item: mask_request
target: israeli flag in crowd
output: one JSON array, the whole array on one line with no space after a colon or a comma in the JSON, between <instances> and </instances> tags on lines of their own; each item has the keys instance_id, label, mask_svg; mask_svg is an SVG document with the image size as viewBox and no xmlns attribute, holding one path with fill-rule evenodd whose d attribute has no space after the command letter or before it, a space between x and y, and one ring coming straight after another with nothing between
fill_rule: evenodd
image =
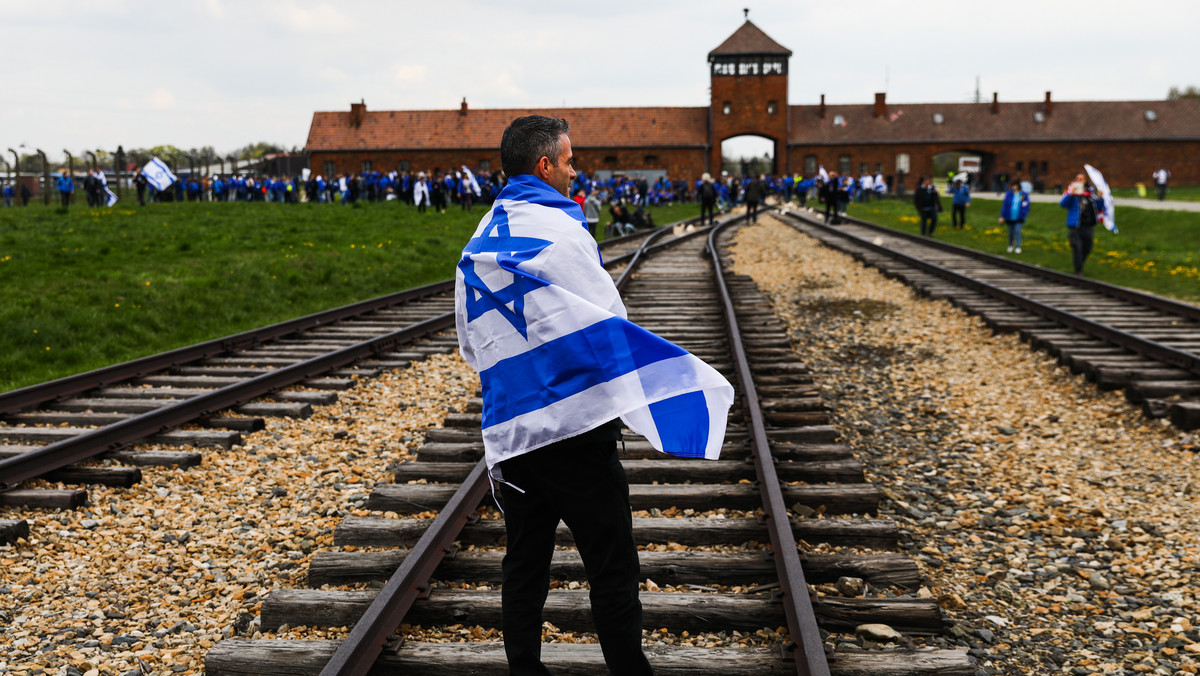
<instances>
[{"instance_id":1,"label":"israeli flag in crowd","mask_svg":"<svg viewBox=\"0 0 1200 676\"><path fill-rule=\"evenodd\" d=\"M823 182L828 182L830 178L828 173L822 164L819 168L818 174Z\"/></svg>"},{"instance_id":2,"label":"israeli flag in crowd","mask_svg":"<svg viewBox=\"0 0 1200 676\"><path fill-rule=\"evenodd\" d=\"M111 207L119 200L118 196L105 186L106 200L106 206Z\"/></svg>"},{"instance_id":3,"label":"israeli flag in crowd","mask_svg":"<svg viewBox=\"0 0 1200 676\"><path fill-rule=\"evenodd\" d=\"M481 189L473 173L468 169L466 165L462 165L461 168L465 183L468 185L472 192L477 196L481 196Z\"/></svg>"},{"instance_id":4,"label":"israeli flag in crowd","mask_svg":"<svg viewBox=\"0 0 1200 676\"><path fill-rule=\"evenodd\" d=\"M581 207L533 175L512 176L465 248L456 273L456 320L461 351L466 361L480 373L483 392L483 438L489 468L506 459L595 428L617 417L661 451L682 457L718 458L734 390L721 374L687 351L629 321L612 278L602 266L597 244L588 231Z\"/></svg>"},{"instance_id":5,"label":"israeli flag in crowd","mask_svg":"<svg viewBox=\"0 0 1200 676\"><path fill-rule=\"evenodd\" d=\"M1085 170L1094 186L1102 193L1103 213L1100 218L1107 229L1114 234L1117 234L1117 228L1115 222L1115 206L1112 192L1101 172L1097 169L1089 164L1085 164Z\"/></svg>"},{"instance_id":6,"label":"israeli flag in crowd","mask_svg":"<svg viewBox=\"0 0 1200 676\"><path fill-rule=\"evenodd\" d=\"M146 177L149 182L156 190L161 191L165 190L178 179L174 175L163 161L156 157L151 160L143 167L142 172Z\"/></svg>"}]
</instances>

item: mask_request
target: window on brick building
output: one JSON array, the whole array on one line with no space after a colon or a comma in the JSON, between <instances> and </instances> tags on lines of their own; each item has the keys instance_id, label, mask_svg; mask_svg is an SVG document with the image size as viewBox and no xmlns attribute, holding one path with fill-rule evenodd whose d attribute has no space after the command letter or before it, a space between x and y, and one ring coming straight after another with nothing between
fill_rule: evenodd
<instances>
[{"instance_id":1,"label":"window on brick building","mask_svg":"<svg viewBox=\"0 0 1200 676\"><path fill-rule=\"evenodd\" d=\"M654 165L658 163L659 159L657 155L646 155L643 159L644 163L648 165Z\"/></svg>"},{"instance_id":2,"label":"window on brick building","mask_svg":"<svg viewBox=\"0 0 1200 676\"><path fill-rule=\"evenodd\" d=\"M875 173L880 174L883 172L883 164L882 162L878 162L876 163L875 164Z\"/></svg>"},{"instance_id":3,"label":"window on brick building","mask_svg":"<svg viewBox=\"0 0 1200 676\"><path fill-rule=\"evenodd\" d=\"M490 160L484 159L479 161L478 165L481 173L485 174L490 173Z\"/></svg>"},{"instance_id":4,"label":"window on brick building","mask_svg":"<svg viewBox=\"0 0 1200 676\"><path fill-rule=\"evenodd\" d=\"M617 156L604 156L604 162L607 164L616 164L618 160Z\"/></svg>"},{"instance_id":5,"label":"window on brick building","mask_svg":"<svg viewBox=\"0 0 1200 676\"><path fill-rule=\"evenodd\" d=\"M373 169L373 162L370 160L363 160L361 164L361 172L364 173L371 172Z\"/></svg>"},{"instance_id":6,"label":"window on brick building","mask_svg":"<svg viewBox=\"0 0 1200 676\"><path fill-rule=\"evenodd\" d=\"M860 162L859 169L859 174L862 175L867 173L868 169L868 164L865 162Z\"/></svg>"},{"instance_id":7,"label":"window on brick building","mask_svg":"<svg viewBox=\"0 0 1200 676\"><path fill-rule=\"evenodd\" d=\"M844 176L849 176L851 172L852 166L850 155L840 155L838 161L838 169L840 174Z\"/></svg>"},{"instance_id":8,"label":"window on brick building","mask_svg":"<svg viewBox=\"0 0 1200 676\"><path fill-rule=\"evenodd\" d=\"M1016 167L1015 167L1017 172L1020 172L1024 170L1024 164L1021 160L1016 162Z\"/></svg>"},{"instance_id":9,"label":"window on brick building","mask_svg":"<svg viewBox=\"0 0 1200 676\"><path fill-rule=\"evenodd\" d=\"M817 157L814 155L807 155L804 160L804 175L810 177L817 174L819 170Z\"/></svg>"},{"instance_id":10,"label":"window on brick building","mask_svg":"<svg viewBox=\"0 0 1200 676\"><path fill-rule=\"evenodd\" d=\"M1043 160L1040 164L1041 171L1043 175L1049 174L1048 173L1048 162Z\"/></svg>"},{"instance_id":11,"label":"window on brick building","mask_svg":"<svg viewBox=\"0 0 1200 676\"><path fill-rule=\"evenodd\" d=\"M898 153L896 156L896 171L902 173L906 174L910 172L910 156L906 153Z\"/></svg>"},{"instance_id":12,"label":"window on brick building","mask_svg":"<svg viewBox=\"0 0 1200 676\"><path fill-rule=\"evenodd\" d=\"M777 101L769 101L766 108L767 113L772 115L776 114L777 110Z\"/></svg>"},{"instance_id":13,"label":"window on brick building","mask_svg":"<svg viewBox=\"0 0 1200 676\"><path fill-rule=\"evenodd\" d=\"M732 111L732 107L731 102L727 101L722 104L722 114L729 115Z\"/></svg>"},{"instance_id":14,"label":"window on brick building","mask_svg":"<svg viewBox=\"0 0 1200 676\"><path fill-rule=\"evenodd\" d=\"M325 161L322 166L323 166L324 177L329 178L336 176L336 166L335 162L331 161Z\"/></svg>"},{"instance_id":15,"label":"window on brick building","mask_svg":"<svg viewBox=\"0 0 1200 676\"><path fill-rule=\"evenodd\" d=\"M398 162L398 171L402 172L406 172L410 171L410 162L406 160L403 160Z\"/></svg>"}]
</instances>

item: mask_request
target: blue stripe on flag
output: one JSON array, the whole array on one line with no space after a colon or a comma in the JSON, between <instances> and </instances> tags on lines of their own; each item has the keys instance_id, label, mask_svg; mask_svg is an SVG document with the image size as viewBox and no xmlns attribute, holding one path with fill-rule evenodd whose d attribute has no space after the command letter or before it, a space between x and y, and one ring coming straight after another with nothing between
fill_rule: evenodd
<instances>
[{"instance_id":1,"label":"blue stripe on flag","mask_svg":"<svg viewBox=\"0 0 1200 676\"><path fill-rule=\"evenodd\" d=\"M662 451L681 457L704 457L710 429L708 406L703 392L689 392L654 403L648 407L660 438Z\"/></svg>"},{"instance_id":2,"label":"blue stripe on flag","mask_svg":"<svg viewBox=\"0 0 1200 676\"><path fill-rule=\"evenodd\" d=\"M650 364L688 354L685 350L624 319L613 317L553 340L523 353L503 360L480 373L484 398L482 427L486 428L523 414L535 411Z\"/></svg>"},{"instance_id":3,"label":"blue stripe on flag","mask_svg":"<svg viewBox=\"0 0 1200 676\"><path fill-rule=\"evenodd\" d=\"M582 208L579 204L557 192L554 188L536 176L525 174L520 174L509 178L508 182L498 195L497 200L508 200L532 203L551 208L559 209L575 220L580 222L586 230L587 226Z\"/></svg>"}]
</instances>

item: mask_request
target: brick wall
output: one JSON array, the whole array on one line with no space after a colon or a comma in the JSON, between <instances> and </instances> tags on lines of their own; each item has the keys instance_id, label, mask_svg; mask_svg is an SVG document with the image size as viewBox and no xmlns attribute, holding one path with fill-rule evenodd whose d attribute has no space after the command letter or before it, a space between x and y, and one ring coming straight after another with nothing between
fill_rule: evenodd
<instances>
[{"instance_id":1,"label":"brick wall","mask_svg":"<svg viewBox=\"0 0 1200 676\"><path fill-rule=\"evenodd\" d=\"M1049 189L1059 183L1066 185L1086 162L1100 169L1112 186L1131 187L1138 182L1152 184L1151 174L1163 163L1172 173L1172 183L1176 185L1200 184L1200 166L1194 159L1200 151L1200 141L1178 141L1174 142L1064 142L1044 143L1022 142L974 144L907 144L820 146L794 146L787 149L792 171L804 172L806 155L814 155L827 170L837 170L840 156L849 155L853 175L857 176L863 161L874 174L876 163L882 163L884 175L896 175L896 155L906 152L910 158L910 179L905 184L911 189L918 175L931 175L934 155L955 151L980 154L984 159L984 172L989 183L994 172L1005 172L1011 177L1030 178L1030 162L1037 163L1038 173ZM1046 171L1041 170L1041 162L1046 162Z\"/></svg>"},{"instance_id":2,"label":"brick wall","mask_svg":"<svg viewBox=\"0 0 1200 676\"><path fill-rule=\"evenodd\" d=\"M786 152L788 134L787 75L775 75L721 76L715 75L711 78L712 142L707 170L715 173L721 166L721 142L732 137L748 134L768 137L775 141L774 157L778 160L786 160L788 156ZM788 169L786 161L778 161L778 172L784 172ZM774 114L768 111L768 105L775 102ZM727 101L731 107L727 115L723 109Z\"/></svg>"}]
</instances>

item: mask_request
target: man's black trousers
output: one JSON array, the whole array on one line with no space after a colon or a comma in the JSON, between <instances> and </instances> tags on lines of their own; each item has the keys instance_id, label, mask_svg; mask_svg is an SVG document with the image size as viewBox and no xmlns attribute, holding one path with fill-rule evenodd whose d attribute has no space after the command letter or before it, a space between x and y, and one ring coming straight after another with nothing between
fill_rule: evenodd
<instances>
[{"instance_id":1,"label":"man's black trousers","mask_svg":"<svg viewBox=\"0 0 1200 676\"><path fill-rule=\"evenodd\" d=\"M638 597L639 567L637 551L633 537L628 485L625 473L617 457L615 441L584 441L575 445L559 443L499 463L505 483L501 484L508 547L503 562L502 612L505 647L511 676L551 674L540 661L542 611L547 595L556 529L560 519L570 528L589 580L592 615L609 672L624 675L651 674L650 666L642 650L642 611Z\"/></svg>"},{"instance_id":2,"label":"man's black trousers","mask_svg":"<svg viewBox=\"0 0 1200 676\"><path fill-rule=\"evenodd\" d=\"M1080 226L1073 228L1068 228L1068 239L1072 250L1073 264L1075 274L1082 274L1084 263L1092 251L1094 240L1094 228L1090 226Z\"/></svg>"}]
</instances>

